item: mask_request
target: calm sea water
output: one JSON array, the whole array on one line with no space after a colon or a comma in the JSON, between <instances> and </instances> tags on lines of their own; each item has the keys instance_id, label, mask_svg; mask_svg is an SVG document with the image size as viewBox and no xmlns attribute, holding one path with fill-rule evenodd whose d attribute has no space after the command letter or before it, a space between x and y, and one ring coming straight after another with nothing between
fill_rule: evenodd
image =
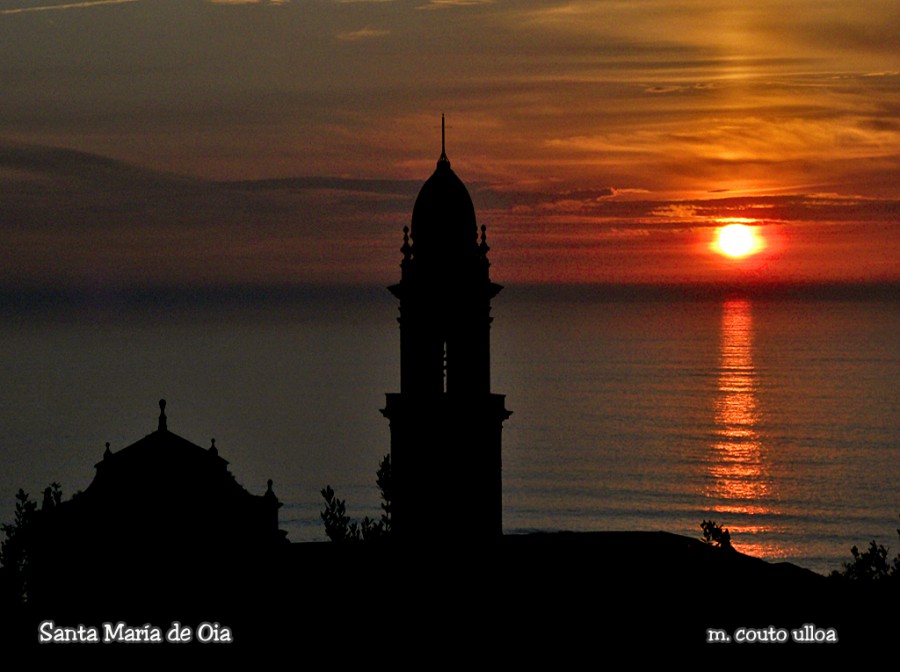
<instances>
[{"instance_id":1,"label":"calm sea water","mask_svg":"<svg viewBox=\"0 0 900 672\"><path fill-rule=\"evenodd\" d=\"M729 528L738 549L769 559L784 559L825 573L849 558L849 547L875 539L897 552L900 503L900 428L898 402L900 312L896 301L752 300L609 300L591 293L533 293L526 288L508 288L494 301L493 386L514 413L504 427L504 528L509 534L537 530L664 530L699 537L701 520L711 518ZM96 305L75 310L12 311L0 327L3 367L0 464L0 519L12 520L15 491L21 486L35 495L51 481L61 482L65 494L87 487L107 441L117 450L155 430L159 398L166 398L170 430L204 447L212 437L240 484L260 495L270 477L283 504L280 521L293 541L322 540L320 488L332 484L355 516L378 515L375 469L390 443L387 423L380 413L385 394L399 388L399 337L396 306L384 289L301 294L280 303L167 307L148 300L138 306ZM453 470L457 456L447 455L447 468Z\"/></svg>"}]
</instances>

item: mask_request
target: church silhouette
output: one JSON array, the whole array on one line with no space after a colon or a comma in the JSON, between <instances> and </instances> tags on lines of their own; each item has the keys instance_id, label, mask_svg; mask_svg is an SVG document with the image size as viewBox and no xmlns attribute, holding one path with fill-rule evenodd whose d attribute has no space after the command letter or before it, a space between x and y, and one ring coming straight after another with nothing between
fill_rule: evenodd
<instances>
[{"instance_id":1,"label":"church silhouette","mask_svg":"<svg viewBox=\"0 0 900 672\"><path fill-rule=\"evenodd\" d=\"M228 462L219 455L214 438L205 449L169 431L165 400L159 400L160 412L157 429L135 443L113 452L108 443L90 486L67 501L57 501L46 491L41 508L34 513L28 557L27 598L35 605L71 605L101 603L129 613L136 607L191 607L196 600L220 601L222 585L234 584L227 577L240 568L242 572L258 565L260 559L286 544L286 533L279 529L278 510L282 505L273 492L271 479L264 494L254 496L241 486L227 468Z\"/></svg>"}]
</instances>

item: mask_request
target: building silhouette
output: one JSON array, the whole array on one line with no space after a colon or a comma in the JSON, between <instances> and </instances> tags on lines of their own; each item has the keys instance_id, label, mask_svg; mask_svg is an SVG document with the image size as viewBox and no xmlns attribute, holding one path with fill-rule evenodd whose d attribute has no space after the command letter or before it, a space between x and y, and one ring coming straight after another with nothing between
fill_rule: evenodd
<instances>
[{"instance_id":1,"label":"building silhouette","mask_svg":"<svg viewBox=\"0 0 900 672\"><path fill-rule=\"evenodd\" d=\"M399 301L401 368L400 393L389 393L383 413L390 422L393 478L392 533L398 541L435 540L451 535L483 540L502 536L501 434L503 421L512 414L505 407L504 396L491 393L490 368L491 300L502 288L490 280L486 227L477 228L474 206L465 185L453 171L446 154L442 116L442 149L435 171L423 185L414 204L411 225L404 228L400 282L388 288Z\"/></svg>"},{"instance_id":2,"label":"building silhouette","mask_svg":"<svg viewBox=\"0 0 900 672\"><path fill-rule=\"evenodd\" d=\"M251 575L266 554L287 544L285 532L279 529L278 510L282 505L273 492L271 479L265 494L253 495L237 482L213 442L205 449L170 431L162 399L157 429L129 446L113 452L108 443L91 485L68 501L54 501L47 492L41 509L36 512L29 558L32 577L29 599L38 604L116 604L126 607L216 600L234 587L234 577L240 573Z\"/></svg>"}]
</instances>

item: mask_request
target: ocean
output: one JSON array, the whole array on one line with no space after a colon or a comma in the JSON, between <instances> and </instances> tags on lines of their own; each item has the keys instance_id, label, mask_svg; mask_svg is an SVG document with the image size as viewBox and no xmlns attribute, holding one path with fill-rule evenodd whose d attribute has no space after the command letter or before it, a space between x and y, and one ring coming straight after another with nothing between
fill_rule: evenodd
<instances>
[{"instance_id":1,"label":"ocean","mask_svg":"<svg viewBox=\"0 0 900 672\"><path fill-rule=\"evenodd\" d=\"M492 386L513 413L503 429L504 530L508 535L538 530L661 530L700 538L702 521L711 519L730 530L735 548L750 554L827 573L850 559L850 546L866 547L871 539L900 551L900 428L898 402L900 312L896 298L812 297L725 298L609 293L596 288L540 288L512 286L493 301ZM270 477L283 505L279 518L291 541L324 541L320 489L331 484L353 517L378 516L377 465L390 446L384 393L399 391L399 334L396 303L382 287L256 292L119 299L109 294L68 306L65 301L7 306L0 332L3 361L0 466L0 521L11 522L19 487L36 498L48 483L60 482L65 497L88 486L106 445L118 450L156 429L159 398L167 399L168 429L203 447L213 439L237 480L254 494L262 494ZM447 454L447 469L455 469L461 456Z\"/></svg>"}]
</instances>

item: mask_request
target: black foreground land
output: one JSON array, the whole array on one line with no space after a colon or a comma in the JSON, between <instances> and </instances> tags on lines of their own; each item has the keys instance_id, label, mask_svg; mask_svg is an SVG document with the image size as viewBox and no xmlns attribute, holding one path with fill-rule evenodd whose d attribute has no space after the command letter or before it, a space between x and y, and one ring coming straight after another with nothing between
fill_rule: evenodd
<instances>
[{"instance_id":1,"label":"black foreground land","mask_svg":"<svg viewBox=\"0 0 900 672\"><path fill-rule=\"evenodd\" d=\"M642 654L665 651L689 651L726 658L777 652L816 657L890 650L897 635L897 589L894 583L853 584L830 579L787 563L770 563L686 537L662 532L600 532L596 533L553 533L510 536L477 546L454 543L398 546L390 543L286 544L263 554L184 558L140 556L121 564L90 568L80 567L56 583L56 591L22 608L7 605L4 609L3 645L43 656L183 656L214 657L277 652L305 659L418 661L463 660L495 655L511 660L573 660L614 650ZM56 627L95 627L102 641L105 623L158 627L163 642L38 642L42 624L50 619ZM191 629L191 642L166 642L166 635L175 621ZM821 639L837 637L837 643L796 641L795 629L802 638L812 632ZM786 643L766 643L773 631L785 630ZM713 641L723 631L732 641Z\"/></svg>"}]
</instances>

